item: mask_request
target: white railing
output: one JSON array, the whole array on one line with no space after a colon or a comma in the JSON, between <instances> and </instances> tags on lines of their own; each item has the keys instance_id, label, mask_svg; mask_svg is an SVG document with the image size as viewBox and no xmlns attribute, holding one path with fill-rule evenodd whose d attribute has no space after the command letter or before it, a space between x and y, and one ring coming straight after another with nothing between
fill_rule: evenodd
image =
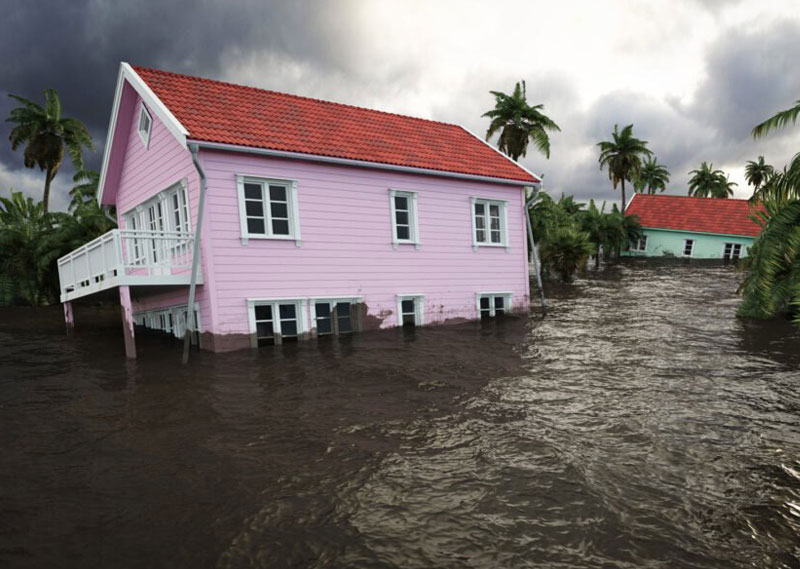
<instances>
[{"instance_id":1,"label":"white railing","mask_svg":"<svg viewBox=\"0 0 800 569\"><path fill-rule=\"evenodd\" d=\"M183 284L184 279L188 283L194 248L194 234L187 232L128 230L114 229L66 255L58 260L58 267L62 302L116 286L135 284Z\"/></svg>"}]
</instances>

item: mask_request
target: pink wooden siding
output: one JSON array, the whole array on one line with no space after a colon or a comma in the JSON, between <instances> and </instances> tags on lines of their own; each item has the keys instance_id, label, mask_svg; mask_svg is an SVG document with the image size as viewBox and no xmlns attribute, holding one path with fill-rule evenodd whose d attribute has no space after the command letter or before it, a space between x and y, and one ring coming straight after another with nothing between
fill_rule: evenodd
<instances>
[{"instance_id":1,"label":"pink wooden siding","mask_svg":"<svg viewBox=\"0 0 800 569\"><path fill-rule=\"evenodd\" d=\"M192 232L196 227L196 220L199 197L199 179L189 152L180 145L154 113L150 112L152 123L149 145L145 147L138 133L138 124L142 101L138 96L131 113L120 113L117 126L118 131L127 132L127 140L116 195L116 201L119 227L125 227L123 216L134 207L184 179L188 182L188 197ZM137 312L186 303L188 299L188 287L184 286L164 291L163 286L158 294L149 294L148 287L136 287L133 291L133 311ZM213 283L204 277L205 285L198 287L197 296L203 327L210 326L213 321L214 308L210 302ZM202 267L205 272L211 265L211 257L207 252L207 242L201 242Z\"/></svg>"},{"instance_id":2,"label":"pink wooden siding","mask_svg":"<svg viewBox=\"0 0 800 569\"><path fill-rule=\"evenodd\" d=\"M208 181L204 239L213 256L213 267L206 271L206 282L214 282L216 311L213 326L214 334L249 334L246 298L362 296L371 316L379 318L383 327L397 325L396 294L425 294L425 323L442 322L449 319L477 319L476 292L512 292L514 308L527 308L529 292L522 189L517 186L384 171L222 151L201 150L200 159ZM247 245L242 245L236 181L236 174L297 181L302 246L290 241L250 239ZM509 250L484 246L473 252L470 197L507 200ZM404 243L393 248L389 189L418 192L419 231L422 249Z\"/></svg>"}]
</instances>

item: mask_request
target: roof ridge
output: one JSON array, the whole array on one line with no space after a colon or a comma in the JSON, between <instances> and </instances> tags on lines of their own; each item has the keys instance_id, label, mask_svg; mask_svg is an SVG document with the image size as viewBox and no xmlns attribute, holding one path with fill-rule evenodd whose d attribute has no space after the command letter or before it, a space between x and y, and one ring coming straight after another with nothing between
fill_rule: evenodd
<instances>
[{"instance_id":1,"label":"roof ridge","mask_svg":"<svg viewBox=\"0 0 800 569\"><path fill-rule=\"evenodd\" d=\"M451 123L418 117L414 116L375 109L312 97L267 89L220 80L179 73L136 65L131 65L135 72L144 71L192 80L261 92L288 97L363 111L402 118L411 120L457 128L464 128L456 123Z\"/></svg>"},{"instance_id":2,"label":"roof ridge","mask_svg":"<svg viewBox=\"0 0 800 569\"><path fill-rule=\"evenodd\" d=\"M693 196L659 193L661 194L648 194L639 192L635 192L634 196L645 196L654 198L657 197L681 198L696 199L723 199L728 202L749 202L749 199L743 198L710 198L699 196Z\"/></svg>"}]
</instances>

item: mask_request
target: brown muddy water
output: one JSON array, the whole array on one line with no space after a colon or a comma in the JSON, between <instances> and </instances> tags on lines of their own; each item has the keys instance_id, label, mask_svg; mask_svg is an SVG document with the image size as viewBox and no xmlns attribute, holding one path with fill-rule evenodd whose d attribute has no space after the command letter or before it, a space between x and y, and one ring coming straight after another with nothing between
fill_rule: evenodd
<instances>
[{"instance_id":1,"label":"brown muddy water","mask_svg":"<svg viewBox=\"0 0 800 569\"><path fill-rule=\"evenodd\" d=\"M194 353L188 368L180 365L180 343L140 335L138 362L124 362L120 325L85 309L77 312L77 335L63 336L60 311L4 310L0 320L0 567L204 568L297 567L431 568L436 567L698 567L800 567L800 335L785 322L745 323L735 320L737 276L731 267L629 262L562 287L550 286L550 316L422 329L409 333L394 331L221 355Z\"/></svg>"}]
</instances>

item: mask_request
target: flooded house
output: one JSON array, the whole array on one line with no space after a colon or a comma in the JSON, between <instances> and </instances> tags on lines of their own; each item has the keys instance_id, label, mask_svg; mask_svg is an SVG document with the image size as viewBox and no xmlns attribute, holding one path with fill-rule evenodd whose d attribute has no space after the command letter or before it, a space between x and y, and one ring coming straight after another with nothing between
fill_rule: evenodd
<instances>
[{"instance_id":1,"label":"flooded house","mask_svg":"<svg viewBox=\"0 0 800 569\"><path fill-rule=\"evenodd\" d=\"M644 235L637 243L633 243L627 254L633 256L667 256L691 258L735 260L747 256L748 250L762 228L750 218L754 213L748 200L706 198L672 195L650 195L636 193L630 201L625 214L638 216Z\"/></svg>"},{"instance_id":2,"label":"flooded house","mask_svg":"<svg viewBox=\"0 0 800 569\"><path fill-rule=\"evenodd\" d=\"M58 260L62 302L69 327L72 323L72 301L111 289L119 291L128 357L135 357L134 324L182 337L188 328L204 350L222 351L395 326L414 326L491 317L528 308L529 290L524 189L538 185L539 178L460 126L123 64L119 72L98 190L100 204L116 206L119 227Z\"/></svg>"}]
</instances>

